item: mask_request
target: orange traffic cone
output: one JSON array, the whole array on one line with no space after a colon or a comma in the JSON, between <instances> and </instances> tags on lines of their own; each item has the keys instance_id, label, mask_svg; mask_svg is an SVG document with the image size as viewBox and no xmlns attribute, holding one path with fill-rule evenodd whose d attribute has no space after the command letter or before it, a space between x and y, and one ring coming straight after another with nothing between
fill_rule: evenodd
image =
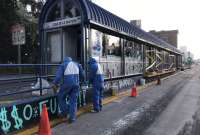
<instances>
[{"instance_id":1,"label":"orange traffic cone","mask_svg":"<svg viewBox=\"0 0 200 135\"><path fill-rule=\"evenodd\" d=\"M133 86L131 92L131 97L136 97L138 95L137 92L136 86Z\"/></svg>"},{"instance_id":2,"label":"orange traffic cone","mask_svg":"<svg viewBox=\"0 0 200 135\"><path fill-rule=\"evenodd\" d=\"M47 109L45 103L43 106L42 113L40 119L39 131L39 135L52 135L49 122L48 114Z\"/></svg>"}]
</instances>

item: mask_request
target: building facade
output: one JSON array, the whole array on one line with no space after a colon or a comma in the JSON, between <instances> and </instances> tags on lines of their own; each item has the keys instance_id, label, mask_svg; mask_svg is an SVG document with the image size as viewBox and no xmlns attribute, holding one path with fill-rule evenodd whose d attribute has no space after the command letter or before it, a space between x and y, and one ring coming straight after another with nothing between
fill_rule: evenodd
<instances>
[{"instance_id":1,"label":"building facade","mask_svg":"<svg viewBox=\"0 0 200 135\"><path fill-rule=\"evenodd\" d=\"M140 28L141 28L141 20L132 20L131 19L130 24L132 24Z\"/></svg>"},{"instance_id":2,"label":"building facade","mask_svg":"<svg viewBox=\"0 0 200 135\"><path fill-rule=\"evenodd\" d=\"M174 30L164 31L158 31L152 30L148 32L150 32L150 33L155 35L167 42L177 48L178 46L178 30Z\"/></svg>"},{"instance_id":3,"label":"building facade","mask_svg":"<svg viewBox=\"0 0 200 135\"><path fill-rule=\"evenodd\" d=\"M187 64L189 59L193 59L192 60L194 59L194 54L192 52L188 51L186 46L180 46L179 50L180 48L180 50L183 54L182 57L183 55L182 59L184 64Z\"/></svg>"}]
</instances>

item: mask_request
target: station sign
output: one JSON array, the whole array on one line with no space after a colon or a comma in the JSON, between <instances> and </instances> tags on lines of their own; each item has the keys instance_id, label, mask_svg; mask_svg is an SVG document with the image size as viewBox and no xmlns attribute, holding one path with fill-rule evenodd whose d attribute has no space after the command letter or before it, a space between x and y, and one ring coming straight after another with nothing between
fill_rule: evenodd
<instances>
[{"instance_id":1,"label":"station sign","mask_svg":"<svg viewBox=\"0 0 200 135\"><path fill-rule=\"evenodd\" d=\"M68 26L79 24L81 23L81 18L79 15L78 17L68 18L56 21L49 22L44 24L43 28L46 29L59 28L59 27Z\"/></svg>"},{"instance_id":2,"label":"station sign","mask_svg":"<svg viewBox=\"0 0 200 135\"><path fill-rule=\"evenodd\" d=\"M23 25L17 24L15 26L14 24L11 28L12 36L12 44L15 45L21 45L25 44L25 27Z\"/></svg>"}]
</instances>

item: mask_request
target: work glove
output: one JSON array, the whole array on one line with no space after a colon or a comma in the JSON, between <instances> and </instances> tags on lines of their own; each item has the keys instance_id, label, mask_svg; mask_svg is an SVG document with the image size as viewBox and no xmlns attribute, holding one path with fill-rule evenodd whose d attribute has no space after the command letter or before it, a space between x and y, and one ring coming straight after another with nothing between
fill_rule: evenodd
<instances>
[{"instance_id":1,"label":"work glove","mask_svg":"<svg viewBox=\"0 0 200 135\"><path fill-rule=\"evenodd\" d=\"M54 94L56 94L58 89L58 85L54 84L53 83L52 87Z\"/></svg>"},{"instance_id":2,"label":"work glove","mask_svg":"<svg viewBox=\"0 0 200 135\"><path fill-rule=\"evenodd\" d=\"M91 86L91 85L90 81L85 81L85 83L83 83L89 87Z\"/></svg>"},{"instance_id":3,"label":"work glove","mask_svg":"<svg viewBox=\"0 0 200 135\"><path fill-rule=\"evenodd\" d=\"M88 90L88 86L87 82L84 82L82 85L82 89L86 90L87 88Z\"/></svg>"}]
</instances>

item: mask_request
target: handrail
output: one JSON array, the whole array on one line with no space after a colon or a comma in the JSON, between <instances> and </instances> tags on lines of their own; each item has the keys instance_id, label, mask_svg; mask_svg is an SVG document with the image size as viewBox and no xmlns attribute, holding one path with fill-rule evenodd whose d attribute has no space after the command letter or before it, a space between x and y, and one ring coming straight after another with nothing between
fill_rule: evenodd
<instances>
[{"instance_id":1,"label":"handrail","mask_svg":"<svg viewBox=\"0 0 200 135\"><path fill-rule=\"evenodd\" d=\"M35 66L57 66L61 64L0 64L0 67L27 67L32 66L30 67Z\"/></svg>"},{"instance_id":2,"label":"handrail","mask_svg":"<svg viewBox=\"0 0 200 135\"><path fill-rule=\"evenodd\" d=\"M0 83L2 81L12 81L17 80L15 81L19 80L28 79L41 78L39 77L44 78L51 77L55 77L55 75L44 75L42 76L34 76L24 77L16 78L4 79L0 79Z\"/></svg>"},{"instance_id":3,"label":"handrail","mask_svg":"<svg viewBox=\"0 0 200 135\"><path fill-rule=\"evenodd\" d=\"M40 90L40 88L34 89L34 88L30 90L30 89L20 91L7 93L0 94L0 98L3 97L13 95L21 94L31 92ZM53 87L44 87L41 89L48 89L48 90L52 88Z\"/></svg>"},{"instance_id":4,"label":"handrail","mask_svg":"<svg viewBox=\"0 0 200 135\"><path fill-rule=\"evenodd\" d=\"M14 90L7 93L0 93L0 97L2 97L14 95L31 92L35 91L40 90L40 95L41 95L43 90L45 89L49 89L52 87L45 87L41 86L43 85L42 79L44 78L55 77L55 75L49 74L51 75L46 74L42 74L42 68L47 67L47 68L61 65L59 64L0 64L0 69L5 68L11 68L9 69L16 68L28 68L26 69L38 68L38 72L36 71L35 73L34 71L27 74L25 73L17 73L17 72L13 74L9 75L5 73L5 76L0 77L0 83L5 85L6 86L12 86L19 85L21 84L16 84L17 81L22 82L22 83L26 81L33 81L33 79L39 78L39 88L35 89L30 87L31 88L26 88L22 90ZM4 89L4 85L1 89L3 90Z\"/></svg>"}]
</instances>

